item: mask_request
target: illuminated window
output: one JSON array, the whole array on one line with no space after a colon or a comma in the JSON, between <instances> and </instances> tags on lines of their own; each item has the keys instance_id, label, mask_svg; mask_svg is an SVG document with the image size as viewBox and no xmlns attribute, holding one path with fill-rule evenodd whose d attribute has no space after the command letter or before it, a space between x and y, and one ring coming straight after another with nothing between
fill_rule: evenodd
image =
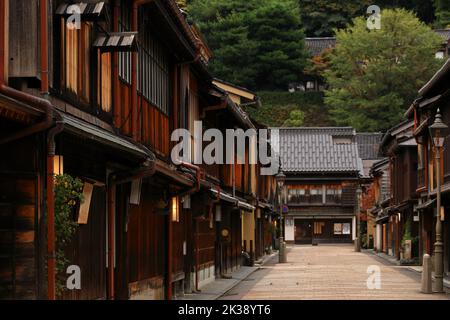
<instances>
[{"instance_id":1,"label":"illuminated window","mask_svg":"<svg viewBox=\"0 0 450 320\"><path fill-rule=\"evenodd\" d=\"M112 96L111 85L112 81L111 74L111 53L105 53L101 54L99 51L98 62L99 69L98 86L98 100L97 102L103 112L110 112L112 107Z\"/></svg>"},{"instance_id":2,"label":"illuminated window","mask_svg":"<svg viewBox=\"0 0 450 320\"><path fill-rule=\"evenodd\" d=\"M315 235L319 235L323 234L323 229L325 226L325 222L314 222L314 233Z\"/></svg>"},{"instance_id":3,"label":"illuminated window","mask_svg":"<svg viewBox=\"0 0 450 320\"><path fill-rule=\"evenodd\" d=\"M334 234L337 235L342 235L343 233L343 224L341 223L334 223Z\"/></svg>"},{"instance_id":4,"label":"illuminated window","mask_svg":"<svg viewBox=\"0 0 450 320\"><path fill-rule=\"evenodd\" d=\"M61 58L62 62L61 77L61 85L66 91L85 103L89 103L90 99L90 58L92 38L92 24L87 22L82 22L80 29L66 27L66 21L63 17L61 20Z\"/></svg>"},{"instance_id":5,"label":"illuminated window","mask_svg":"<svg viewBox=\"0 0 450 320\"><path fill-rule=\"evenodd\" d=\"M179 205L179 201L178 197L172 197L171 202L171 207L172 221L175 222L179 222L179 209L180 211Z\"/></svg>"}]
</instances>

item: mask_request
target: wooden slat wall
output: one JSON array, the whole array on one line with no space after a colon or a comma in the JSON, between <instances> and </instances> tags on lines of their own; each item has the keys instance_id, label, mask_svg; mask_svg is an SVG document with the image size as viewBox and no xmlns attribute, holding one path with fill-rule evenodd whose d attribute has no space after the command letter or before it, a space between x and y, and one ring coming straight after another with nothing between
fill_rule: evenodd
<instances>
[{"instance_id":1,"label":"wooden slat wall","mask_svg":"<svg viewBox=\"0 0 450 320\"><path fill-rule=\"evenodd\" d=\"M164 276L165 272L166 248L165 249L166 229L166 224L167 216L158 213L155 207L157 200L148 195L150 187L144 184L142 191L141 204L138 206L131 205L128 228L128 245L129 267L129 282L133 282L151 278L158 276Z\"/></svg>"},{"instance_id":2,"label":"wooden slat wall","mask_svg":"<svg viewBox=\"0 0 450 320\"><path fill-rule=\"evenodd\" d=\"M172 258L173 256L172 265L172 273L177 274L184 271L184 261L183 248L183 244L186 238L185 230L186 230L185 224L187 223L186 219L186 215L180 211L179 222L172 222Z\"/></svg>"},{"instance_id":3,"label":"wooden slat wall","mask_svg":"<svg viewBox=\"0 0 450 320\"><path fill-rule=\"evenodd\" d=\"M158 109L150 104L147 100L139 97L138 100L138 130L140 133L141 142L147 146L167 155L169 154L169 144L170 140L169 127L169 118Z\"/></svg>"},{"instance_id":4,"label":"wooden slat wall","mask_svg":"<svg viewBox=\"0 0 450 320\"><path fill-rule=\"evenodd\" d=\"M215 257L215 229L209 227L209 221L205 220L199 220L198 223L198 228L195 235L195 241L199 241L199 265L210 265L214 263Z\"/></svg>"},{"instance_id":5,"label":"wooden slat wall","mask_svg":"<svg viewBox=\"0 0 450 320\"><path fill-rule=\"evenodd\" d=\"M169 143L170 139L169 130L169 121L168 117L155 107L150 104L146 99L140 100L142 99L139 95L138 100L138 119L137 128L140 142L151 148L160 152L165 155L169 155ZM131 136L131 89L129 85L120 81L120 94L121 100L115 105L119 109L120 119L117 120L116 125L122 134L129 136Z\"/></svg>"},{"instance_id":6,"label":"wooden slat wall","mask_svg":"<svg viewBox=\"0 0 450 320\"><path fill-rule=\"evenodd\" d=\"M19 173L12 175L6 175L0 174L0 284L0 299L32 299L36 298L36 277L37 269L35 263L35 236L36 202L37 178L32 176L23 176Z\"/></svg>"},{"instance_id":7,"label":"wooden slat wall","mask_svg":"<svg viewBox=\"0 0 450 320\"><path fill-rule=\"evenodd\" d=\"M75 236L66 251L66 256L70 265L78 265L81 270L81 290L65 291L62 297L64 299L88 300L97 299L106 299L106 188L94 187L89 214L88 223L84 225L79 225Z\"/></svg>"}]
</instances>

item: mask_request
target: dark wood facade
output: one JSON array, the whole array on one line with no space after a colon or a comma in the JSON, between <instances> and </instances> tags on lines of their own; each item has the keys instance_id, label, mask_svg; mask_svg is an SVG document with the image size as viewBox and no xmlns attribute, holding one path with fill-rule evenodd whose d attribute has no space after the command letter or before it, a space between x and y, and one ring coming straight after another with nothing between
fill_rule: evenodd
<instances>
[{"instance_id":1,"label":"dark wood facade","mask_svg":"<svg viewBox=\"0 0 450 320\"><path fill-rule=\"evenodd\" d=\"M245 130L252 125L226 91L217 89L206 65L211 54L196 27L188 24L174 1L147 1L117 0L105 1L98 16L81 14L80 29L67 26L67 1L0 1L0 7L2 37L0 43L9 66L1 65L0 118L0 229L5 231L0 234L0 298L54 298L55 293L47 277L52 238L47 242L51 209L53 173L49 165L56 155L64 159L64 172L94 186L86 224L81 224L66 251L67 262L82 269L81 289L65 291L56 297L63 299L170 299L178 293L194 291L215 278L235 270L241 265L244 240L250 237L254 240L248 250L261 257L268 245L267 232L274 184L268 180L259 188L256 166L248 163L231 165L174 165L170 158L172 131L182 127L193 133L193 121L202 120L206 128L217 128L222 131L237 127ZM128 40L129 46L105 46L102 38L113 36ZM249 233L243 232L242 214L251 214L257 227ZM223 243L219 233L224 227L232 231L229 241ZM262 214L256 214L258 200L263 204ZM48 126L33 130L46 118ZM140 196L137 202L130 201L136 194L136 184ZM41 18L49 22L47 26L38 25ZM173 200L177 203L178 212L173 208ZM45 97L45 101L35 99Z\"/></svg>"},{"instance_id":2,"label":"dark wood facade","mask_svg":"<svg viewBox=\"0 0 450 320\"><path fill-rule=\"evenodd\" d=\"M440 158L441 171L437 173L436 166L436 150L433 146L430 134L428 129L435 119L438 108L442 116L442 120L446 125L450 125L450 107L448 100L449 79L450 75L447 62L443 68L437 72L433 79L422 88L419 92L419 98L411 105L406 114L409 119L414 122L414 133L417 143L418 164L417 169L418 179L417 192L419 204L417 207L417 213L420 219L419 231L420 235L420 255L427 253L434 256L434 245L436 241L436 219L440 215L442 224L442 234L444 257L444 277L448 278L450 259L450 241L449 237L450 231L448 220L449 205L450 205L448 193L449 188L450 176L449 136L444 136L444 146ZM436 192L437 194L436 181L439 174L442 186L442 201L440 211L436 207Z\"/></svg>"},{"instance_id":3,"label":"dark wood facade","mask_svg":"<svg viewBox=\"0 0 450 320\"><path fill-rule=\"evenodd\" d=\"M414 208L417 204L417 200L418 174L421 174L417 170L418 164L417 145L413 135L414 122L410 121L405 121L386 132L381 145L381 151L389 160L388 166L389 170L390 195L386 206L380 214L386 217L380 220L388 223L384 227L386 248L385 246L383 251L399 260L410 260L414 258L419 258L419 223L415 217ZM405 249L404 241L406 240L411 241L411 256L404 257Z\"/></svg>"}]
</instances>

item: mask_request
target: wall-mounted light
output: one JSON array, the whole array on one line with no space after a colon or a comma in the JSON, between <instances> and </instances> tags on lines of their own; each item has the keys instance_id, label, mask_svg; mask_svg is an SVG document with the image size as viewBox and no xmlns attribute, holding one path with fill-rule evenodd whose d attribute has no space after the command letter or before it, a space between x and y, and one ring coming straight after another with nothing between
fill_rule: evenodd
<instances>
[{"instance_id":1,"label":"wall-mounted light","mask_svg":"<svg viewBox=\"0 0 450 320\"><path fill-rule=\"evenodd\" d=\"M54 169L53 171L54 175L63 175L64 173L64 165L63 156L61 155L55 155L54 158Z\"/></svg>"},{"instance_id":2,"label":"wall-mounted light","mask_svg":"<svg viewBox=\"0 0 450 320\"><path fill-rule=\"evenodd\" d=\"M220 205L216 205L215 208L216 209L215 212L215 221L217 222L221 222L222 220L222 212L221 207Z\"/></svg>"},{"instance_id":3,"label":"wall-mounted light","mask_svg":"<svg viewBox=\"0 0 450 320\"><path fill-rule=\"evenodd\" d=\"M172 221L175 222L179 222L179 209L180 211L179 204L179 200L177 196L171 198L171 207Z\"/></svg>"}]
</instances>

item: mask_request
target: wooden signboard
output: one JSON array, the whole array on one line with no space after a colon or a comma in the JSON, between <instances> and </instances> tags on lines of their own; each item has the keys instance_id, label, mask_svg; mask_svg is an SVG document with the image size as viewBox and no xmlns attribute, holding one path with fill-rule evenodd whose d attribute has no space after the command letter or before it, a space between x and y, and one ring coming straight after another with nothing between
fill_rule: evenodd
<instances>
[{"instance_id":1,"label":"wooden signboard","mask_svg":"<svg viewBox=\"0 0 450 320\"><path fill-rule=\"evenodd\" d=\"M87 224L88 220L90 206L94 185L90 183L86 182L84 184L83 190L83 194L84 200L80 205L78 217L78 224Z\"/></svg>"}]
</instances>

